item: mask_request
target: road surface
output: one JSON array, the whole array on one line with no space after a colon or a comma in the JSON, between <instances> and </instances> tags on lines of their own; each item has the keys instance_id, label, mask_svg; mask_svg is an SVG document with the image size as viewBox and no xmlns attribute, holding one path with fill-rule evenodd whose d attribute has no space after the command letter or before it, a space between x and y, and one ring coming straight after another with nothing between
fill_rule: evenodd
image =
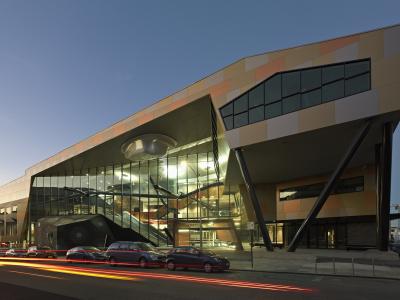
<instances>
[{"instance_id":1,"label":"road surface","mask_svg":"<svg viewBox=\"0 0 400 300\"><path fill-rule=\"evenodd\" d=\"M95 299L119 300L130 299L226 299L230 300L241 299L360 299L400 299L400 281L394 280L291 274L284 274L253 272L240 272L236 271L209 274L193 271L169 271L161 269L141 269L133 267L111 267L107 265L77 264L69 264L59 260L11 259L7 258L0 258L0 299L11 300L30 299L50 300Z\"/></svg>"}]
</instances>

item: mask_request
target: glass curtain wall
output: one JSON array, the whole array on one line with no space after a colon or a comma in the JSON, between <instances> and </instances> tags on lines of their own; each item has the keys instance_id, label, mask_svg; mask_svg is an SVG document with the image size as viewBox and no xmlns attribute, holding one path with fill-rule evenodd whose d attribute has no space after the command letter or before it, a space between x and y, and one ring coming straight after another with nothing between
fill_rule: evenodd
<instances>
[{"instance_id":1,"label":"glass curtain wall","mask_svg":"<svg viewBox=\"0 0 400 300\"><path fill-rule=\"evenodd\" d=\"M215 220L231 220L231 224L239 229L242 209L238 189L222 185L223 178L218 178L215 168L214 157L212 152L170 156L157 159L78 170L68 173L51 176L34 177L30 199L31 222L35 223L39 218L50 216L101 214L122 227L132 229L156 245L176 244L187 244L198 245L204 238L204 245L207 246L207 240L212 240L212 245L217 245L216 241L226 235L213 228L212 222L214 219L215 227L222 227L221 223L215 223Z\"/></svg>"}]
</instances>

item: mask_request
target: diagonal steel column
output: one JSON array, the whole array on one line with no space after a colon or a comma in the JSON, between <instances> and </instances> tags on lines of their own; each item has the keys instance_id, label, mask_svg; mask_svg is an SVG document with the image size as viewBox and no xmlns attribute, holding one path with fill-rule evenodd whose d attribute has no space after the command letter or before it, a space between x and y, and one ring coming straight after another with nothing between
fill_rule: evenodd
<instances>
[{"instance_id":1,"label":"diagonal steel column","mask_svg":"<svg viewBox=\"0 0 400 300\"><path fill-rule=\"evenodd\" d=\"M362 127L352 142L347 151L328 181L321 192L313 207L306 218L303 222L290 244L288 248L288 252L294 252L305 231L309 225L316 217L320 211L340 177L357 150L367 134L371 125L371 121L369 119Z\"/></svg>"},{"instance_id":2,"label":"diagonal steel column","mask_svg":"<svg viewBox=\"0 0 400 300\"><path fill-rule=\"evenodd\" d=\"M265 224L260 205L257 198L251 179L242 151L239 147L235 151L236 156L242 175L248 194L253 205L253 209L254 209L258 224L263 238L264 244L269 251L273 251L273 247L268 233Z\"/></svg>"},{"instance_id":3,"label":"diagonal steel column","mask_svg":"<svg viewBox=\"0 0 400 300\"><path fill-rule=\"evenodd\" d=\"M393 130L393 122L389 122L384 124L383 128L382 149L381 153L380 174L380 185L378 202L377 221L377 229L378 233L377 240L377 248L382 251L387 251L389 244L390 218L390 203L391 181L392 148Z\"/></svg>"}]
</instances>

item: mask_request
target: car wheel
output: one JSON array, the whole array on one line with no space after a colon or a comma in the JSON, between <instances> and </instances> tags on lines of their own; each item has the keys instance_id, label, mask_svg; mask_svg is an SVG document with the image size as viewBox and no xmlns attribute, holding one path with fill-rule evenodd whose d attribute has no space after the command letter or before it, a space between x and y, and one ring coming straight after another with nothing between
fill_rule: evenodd
<instances>
[{"instance_id":1,"label":"car wheel","mask_svg":"<svg viewBox=\"0 0 400 300\"><path fill-rule=\"evenodd\" d=\"M171 271L174 271L176 267L173 261L168 261L167 264L167 269Z\"/></svg>"},{"instance_id":2,"label":"car wheel","mask_svg":"<svg viewBox=\"0 0 400 300\"><path fill-rule=\"evenodd\" d=\"M111 266L113 267L117 265L117 262L115 258L113 257L112 256L109 260L110 267Z\"/></svg>"},{"instance_id":3,"label":"car wheel","mask_svg":"<svg viewBox=\"0 0 400 300\"><path fill-rule=\"evenodd\" d=\"M213 270L212 265L209 263L205 263L204 266L204 271L207 273L211 273Z\"/></svg>"},{"instance_id":4,"label":"car wheel","mask_svg":"<svg viewBox=\"0 0 400 300\"><path fill-rule=\"evenodd\" d=\"M139 263L140 268L147 268L148 264L146 259L144 258L140 258Z\"/></svg>"}]
</instances>

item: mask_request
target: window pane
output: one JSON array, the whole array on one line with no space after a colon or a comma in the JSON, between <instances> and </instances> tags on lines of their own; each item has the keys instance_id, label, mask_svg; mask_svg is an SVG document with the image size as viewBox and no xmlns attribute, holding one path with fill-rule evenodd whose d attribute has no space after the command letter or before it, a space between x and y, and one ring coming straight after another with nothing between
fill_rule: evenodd
<instances>
[{"instance_id":1,"label":"window pane","mask_svg":"<svg viewBox=\"0 0 400 300\"><path fill-rule=\"evenodd\" d=\"M370 68L369 69L370 64L369 61L361 61L359 62L349 63L345 65L345 70L346 78L350 77L363 73L368 72Z\"/></svg>"},{"instance_id":2,"label":"window pane","mask_svg":"<svg viewBox=\"0 0 400 300\"><path fill-rule=\"evenodd\" d=\"M282 75L278 74L271 78L266 81L265 86L265 102L266 104L274 102L281 99L281 76Z\"/></svg>"},{"instance_id":3,"label":"window pane","mask_svg":"<svg viewBox=\"0 0 400 300\"><path fill-rule=\"evenodd\" d=\"M335 194L348 193L359 192L363 192L364 190L364 178L365 177L362 176L358 177L342 179L339 181L338 185L333 192Z\"/></svg>"},{"instance_id":4,"label":"window pane","mask_svg":"<svg viewBox=\"0 0 400 300\"><path fill-rule=\"evenodd\" d=\"M340 65L336 65L325 67L322 70L322 82L323 84L337 80L338 80L344 77L344 65L342 64Z\"/></svg>"},{"instance_id":5,"label":"window pane","mask_svg":"<svg viewBox=\"0 0 400 300\"><path fill-rule=\"evenodd\" d=\"M234 101L234 113L237 114L248 110L248 95L247 93L242 96Z\"/></svg>"},{"instance_id":6,"label":"window pane","mask_svg":"<svg viewBox=\"0 0 400 300\"><path fill-rule=\"evenodd\" d=\"M226 117L223 119L225 124L226 129L229 130L233 128L233 116L230 116Z\"/></svg>"},{"instance_id":7,"label":"window pane","mask_svg":"<svg viewBox=\"0 0 400 300\"><path fill-rule=\"evenodd\" d=\"M231 115L233 112L233 103L229 103L229 104L221 108L220 110L222 117L224 117L228 115Z\"/></svg>"},{"instance_id":8,"label":"window pane","mask_svg":"<svg viewBox=\"0 0 400 300\"><path fill-rule=\"evenodd\" d=\"M234 116L234 126L235 128L243 126L248 124L248 112L245 112Z\"/></svg>"},{"instance_id":9,"label":"window pane","mask_svg":"<svg viewBox=\"0 0 400 300\"><path fill-rule=\"evenodd\" d=\"M321 89L319 89L306 93L302 94L301 99L302 104L302 108L305 108L320 104L321 102Z\"/></svg>"},{"instance_id":10,"label":"window pane","mask_svg":"<svg viewBox=\"0 0 400 300\"><path fill-rule=\"evenodd\" d=\"M325 185L325 182L315 183L315 184L293 187L284 189L279 191L279 197L281 201L288 200L308 198L313 197L318 197ZM331 194L338 194L358 192L362 192L364 189L364 179L361 175L360 177L341 179L338 181L337 186Z\"/></svg>"},{"instance_id":11,"label":"window pane","mask_svg":"<svg viewBox=\"0 0 400 300\"><path fill-rule=\"evenodd\" d=\"M296 71L298 72L291 72L282 74L282 96L285 97L299 92L300 90L300 72Z\"/></svg>"},{"instance_id":12,"label":"window pane","mask_svg":"<svg viewBox=\"0 0 400 300\"><path fill-rule=\"evenodd\" d=\"M322 69L318 68L317 69L313 69L307 70L301 72L301 88L302 92L310 90L317 88L321 86L321 70Z\"/></svg>"},{"instance_id":13,"label":"window pane","mask_svg":"<svg viewBox=\"0 0 400 300\"><path fill-rule=\"evenodd\" d=\"M339 80L341 81L334 82L326 85L322 87L322 102L327 102L338 99L344 97L344 80Z\"/></svg>"},{"instance_id":14,"label":"window pane","mask_svg":"<svg viewBox=\"0 0 400 300\"><path fill-rule=\"evenodd\" d=\"M254 89L249 92L249 108L254 107L259 105L264 104L264 84L261 84Z\"/></svg>"},{"instance_id":15,"label":"window pane","mask_svg":"<svg viewBox=\"0 0 400 300\"><path fill-rule=\"evenodd\" d=\"M366 74L349 79L346 80L345 87L345 95L348 96L366 91L370 89L370 75L371 74L367 73Z\"/></svg>"},{"instance_id":16,"label":"window pane","mask_svg":"<svg viewBox=\"0 0 400 300\"><path fill-rule=\"evenodd\" d=\"M298 94L284 99L282 101L282 106L283 114L284 114L299 110L301 108L300 95Z\"/></svg>"},{"instance_id":17,"label":"window pane","mask_svg":"<svg viewBox=\"0 0 400 300\"><path fill-rule=\"evenodd\" d=\"M282 114L282 110L281 108L282 102L278 102L266 106L265 109L265 118L268 119L278 116Z\"/></svg>"},{"instance_id":18,"label":"window pane","mask_svg":"<svg viewBox=\"0 0 400 300\"><path fill-rule=\"evenodd\" d=\"M249 123L254 123L260 121L264 119L264 107L263 105L252 109L250 109L249 114Z\"/></svg>"}]
</instances>

